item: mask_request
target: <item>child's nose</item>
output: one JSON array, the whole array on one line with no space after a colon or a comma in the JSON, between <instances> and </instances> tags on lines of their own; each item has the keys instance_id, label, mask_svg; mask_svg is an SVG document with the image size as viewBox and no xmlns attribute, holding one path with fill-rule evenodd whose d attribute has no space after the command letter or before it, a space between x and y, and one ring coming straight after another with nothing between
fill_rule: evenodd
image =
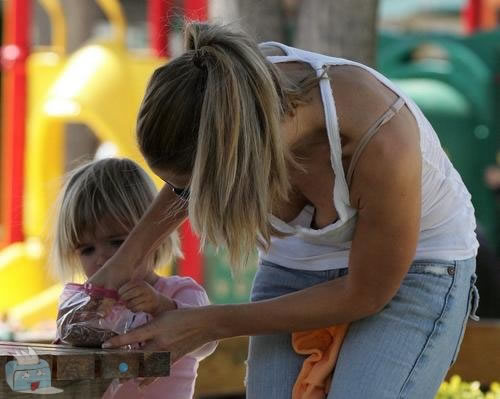
<instances>
[{"instance_id":1,"label":"child's nose","mask_svg":"<svg viewBox=\"0 0 500 399\"><path fill-rule=\"evenodd\" d=\"M102 267L107 261L110 257L109 254L106 253L106 251L101 251L97 254L96 263L98 267Z\"/></svg>"}]
</instances>

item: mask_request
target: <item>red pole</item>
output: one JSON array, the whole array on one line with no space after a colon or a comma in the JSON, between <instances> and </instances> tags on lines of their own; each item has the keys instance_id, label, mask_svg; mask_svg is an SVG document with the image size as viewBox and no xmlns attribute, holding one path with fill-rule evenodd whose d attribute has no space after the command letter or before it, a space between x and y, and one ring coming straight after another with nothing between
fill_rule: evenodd
<instances>
[{"instance_id":1,"label":"red pole","mask_svg":"<svg viewBox=\"0 0 500 399\"><path fill-rule=\"evenodd\" d=\"M149 0L147 13L151 47L157 56L162 57L166 57L170 56L168 42L168 18L170 15L172 4L172 0Z\"/></svg>"},{"instance_id":2,"label":"red pole","mask_svg":"<svg viewBox=\"0 0 500 399\"><path fill-rule=\"evenodd\" d=\"M467 33L473 33L481 28L481 12L482 0L468 0L462 11L462 19L466 34Z\"/></svg>"},{"instance_id":3,"label":"red pole","mask_svg":"<svg viewBox=\"0 0 500 399\"><path fill-rule=\"evenodd\" d=\"M2 150L2 179L1 183L2 199L2 221L4 232L2 239L3 246L23 239L23 217L22 213L23 203L24 167L26 104L26 60L29 54L30 46L30 32L31 0L9 0L5 2L4 15L4 43L2 49Z\"/></svg>"},{"instance_id":4,"label":"red pole","mask_svg":"<svg viewBox=\"0 0 500 399\"><path fill-rule=\"evenodd\" d=\"M184 0L184 9L186 18L190 20L196 20L205 21L208 17L207 0Z\"/></svg>"},{"instance_id":5,"label":"red pole","mask_svg":"<svg viewBox=\"0 0 500 399\"><path fill-rule=\"evenodd\" d=\"M184 259L180 260L178 267L178 274L191 277L200 284L203 284L204 280L203 271L203 256L200 249L200 242L198 237L192 230L189 221L187 221L180 227L181 244L184 255Z\"/></svg>"}]
</instances>

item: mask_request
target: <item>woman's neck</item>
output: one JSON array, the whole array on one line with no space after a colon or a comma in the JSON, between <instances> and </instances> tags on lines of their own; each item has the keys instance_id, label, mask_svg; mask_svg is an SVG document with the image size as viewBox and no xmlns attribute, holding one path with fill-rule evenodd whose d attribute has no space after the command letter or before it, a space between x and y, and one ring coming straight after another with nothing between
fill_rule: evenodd
<instances>
[{"instance_id":1,"label":"woman's neck","mask_svg":"<svg viewBox=\"0 0 500 399\"><path fill-rule=\"evenodd\" d=\"M296 114L293 118L285 127L286 131L284 133L287 138L287 144L290 151L294 158L301 164L313 162L318 159L318 152L323 152L325 148L329 148L328 136L326 130L322 108L319 108L313 104L307 104L297 108Z\"/></svg>"}]
</instances>

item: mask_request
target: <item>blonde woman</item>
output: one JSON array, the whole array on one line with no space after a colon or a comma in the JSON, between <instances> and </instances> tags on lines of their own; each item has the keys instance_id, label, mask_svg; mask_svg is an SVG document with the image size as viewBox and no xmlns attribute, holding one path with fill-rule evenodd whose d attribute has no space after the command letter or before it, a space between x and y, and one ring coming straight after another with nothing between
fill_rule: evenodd
<instances>
[{"instance_id":1,"label":"blonde woman","mask_svg":"<svg viewBox=\"0 0 500 399\"><path fill-rule=\"evenodd\" d=\"M106 285L106 275L125 267L138 271L141 257L153 251L160 236L173 230L187 215L202 241L227 248L233 266L243 266L250 252L259 247L260 265L253 286L251 304L217 305L168 312L137 331L108 340L107 346L118 346L147 339L149 346L170 350L174 360L212 340L244 335L251 336L248 362L247 399L288 399L304 358L294 353L290 343L291 332L351 322L339 356L328 398L432 398L457 354L467 319L474 314L478 299L474 284L477 241L474 233L475 219L469 193L443 151L434 130L414 103L386 78L366 66L343 59L320 55L272 42L258 45L244 34L211 24L191 23L186 26L186 53L154 71L138 116L138 144L151 169L167 183L149 210L114 257L90 280ZM124 272L114 283L127 283ZM163 216L175 203L177 211Z\"/></svg>"},{"instance_id":2,"label":"blonde woman","mask_svg":"<svg viewBox=\"0 0 500 399\"><path fill-rule=\"evenodd\" d=\"M89 280L118 249L136 224L151 204L157 192L152 180L141 167L131 160L110 158L87 163L70 172L61 193L56 224L52 258L55 267L63 280L71 280L82 274ZM130 330L166 312L185 307L205 306L210 303L204 289L190 278L177 276L161 277L154 270L180 255L177 233L173 232L162 240L154 252L140 260L145 272L144 279L140 281L130 281L121 287L118 293L111 290L100 290L100 294L110 293L119 298L128 310L121 306L105 318L103 324L111 326L110 317L117 322L125 319ZM200 361L214 351L215 343L209 343L179 360L171 369L170 376L159 378L145 386L140 379L110 385L103 398L156 398L189 399L193 396L197 368ZM87 289L80 284L67 283L61 295L58 322L58 340L71 344L85 345L93 335L91 329L87 329L83 337L66 328L64 310L76 297L81 298L82 289ZM111 273L109 277L112 282L115 277Z\"/></svg>"}]
</instances>

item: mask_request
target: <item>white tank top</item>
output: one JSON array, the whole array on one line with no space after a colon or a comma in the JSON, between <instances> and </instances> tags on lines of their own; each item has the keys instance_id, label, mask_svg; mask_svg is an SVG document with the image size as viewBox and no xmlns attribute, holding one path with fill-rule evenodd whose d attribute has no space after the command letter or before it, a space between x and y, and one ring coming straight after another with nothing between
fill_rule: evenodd
<instances>
[{"instance_id":1,"label":"white tank top","mask_svg":"<svg viewBox=\"0 0 500 399\"><path fill-rule=\"evenodd\" d=\"M277 47L283 51L284 55L266 57L271 63L290 62L304 62L310 64L320 78L326 65L353 65L367 70L381 82L402 98L416 119L420 133L420 144L422 156L422 200L420 233L415 260L460 260L476 256L478 245L475 233L475 217L469 194L459 175L444 152L434 130L415 103L388 79L376 71L362 64L344 59L327 56L294 48L275 42L265 42L260 47ZM350 206L348 185L342 163L342 151L336 109L330 79L324 78L319 81L321 96L324 108L325 120L331 153L331 163L335 177L334 182L333 199L338 218L337 222L320 229L310 228L315 209L308 204L293 221L287 223L270 214L271 224L280 231L291 234L284 238L272 237L269 252L259 251L260 258L288 268L319 271L347 267L350 249L358 211Z\"/></svg>"}]
</instances>

